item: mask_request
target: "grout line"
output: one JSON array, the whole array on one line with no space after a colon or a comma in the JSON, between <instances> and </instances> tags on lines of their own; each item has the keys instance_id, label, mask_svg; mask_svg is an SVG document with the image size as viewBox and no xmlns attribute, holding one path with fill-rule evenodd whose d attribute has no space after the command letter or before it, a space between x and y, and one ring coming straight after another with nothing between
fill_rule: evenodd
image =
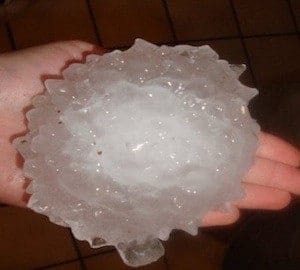
<instances>
[{"instance_id":1,"label":"grout line","mask_svg":"<svg viewBox=\"0 0 300 270\"><path fill-rule=\"evenodd\" d=\"M284 36L297 35L297 33L295 32L286 32L269 34L265 34L249 35L245 35L244 37L240 31L239 35L235 36L219 37L214 37L194 40L180 40L174 43L179 44L185 42L196 42L220 40L237 39L243 39L256 38L260 38L277 37ZM162 43L160 44L164 44L166 43ZM159 44L161 43L156 43Z\"/></svg>"},{"instance_id":2,"label":"grout line","mask_svg":"<svg viewBox=\"0 0 300 270\"><path fill-rule=\"evenodd\" d=\"M92 23L93 27L97 42L99 46L103 46L102 40L101 40L98 28L96 22L95 16L92 8L90 0L86 0L86 5L87 5L90 16Z\"/></svg>"},{"instance_id":3,"label":"grout line","mask_svg":"<svg viewBox=\"0 0 300 270\"><path fill-rule=\"evenodd\" d=\"M5 26L8 36L10 43L12 49L14 50L18 49L16 47L16 43L14 38L12 30L10 25L8 21L7 23L6 21Z\"/></svg>"},{"instance_id":4,"label":"grout line","mask_svg":"<svg viewBox=\"0 0 300 270\"><path fill-rule=\"evenodd\" d=\"M112 253L116 251L115 247L114 249L113 247L112 249L104 251L98 253L92 254L82 257L83 259L87 259L93 257L104 254Z\"/></svg>"},{"instance_id":5,"label":"grout line","mask_svg":"<svg viewBox=\"0 0 300 270\"><path fill-rule=\"evenodd\" d=\"M68 260L58 263L56 263L45 266L37 268L34 268L34 270L44 270L54 267L66 264L76 262L80 260L78 259L71 259L73 260Z\"/></svg>"},{"instance_id":6,"label":"grout line","mask_svg":"<svg viewBox=\"0 0 300 270\"><path fill-rule=\"evenodd\" d=\"M254 86L257 88L258 88L258 84L253 68L250 55L248 51L247 47L245 43L245 40L242 38L240 39L242 44L243 48L246 58L246 59L248 63L248 67L252 77Z\"/></svg>"},{"instance_id":7,"label":"grout line","mask_svg":"<svg viewBox=\"0 0 300 270\"><path fill-rule=\"evenodd\" d=\"M180 40L177 42L193 42L200 41L217 40L222 40L238 38L245 38L243 39L252 38L271 37L274 37L288 35L294 35L297 33L295 32L285 32L277 33L265 34L247 35L243 35L241 31L238 32L240 33L236 36L218 37L211 37L203 39L193 40Z\"/></svg>"},{"instance_id":8,"label":"grout line","mask_svg":"<svg viewBox=\"0 0 300 270\"><path fill-rule=\"evenodd\" d=\"M285 32L287 33L283 33L265 34L257 35L239 36L241 35L235 36L221 37L209 38L193 40L180 40L172 42L154 42L155 44L160 45L178 45L184 43L193 43L209 41L223 40L238 39L260 38L274 37L287 36L293 35L297 35L297 33L293 32ZM106 47L107 50L117 50L115 49L124 50L130 48L130 45L126 46L120 46Z\"/></svg>"},{"instance_id":9,"label":"grout line","mask_svg":"<svg viewBox=\"0 0 300 270\"><path fill-rule=\"evenodd\" d=\"M80 258L76 258L76 259L67 260L59 263L49 264L49 265L34 269L35 270L45 270L54 267L62 265L69 263L76 262L78 261L80 263L81 267L81 269L87 269L84 263L83 268L81 264ZM82 257L81 258L82 260L98 256L99 255L111 253L115 251L115 249L110 250L104 251L97 253L93 254Z\"/></svg>"},{"instance_id":10,"label":"grout line","mask_svg":"<svg viewBox=\"0 0 300 270\"><path fill-rule=\"evenodd\" d=\"M171 16L168 5L167 0L161 0L163 7L165 11L166 16L169 24L170 29L172 33L172 36L174 41L178 41L175 29L172 18L171 17Z\"/></svg>"},{"instance_id":11,"label":"grout line","mask_svg":"<svg viewBox=\"0 0 300 270\"><path fill-rule=\"evenodd\" d=\"M79 259L80 265L81 270L87 270L86 265L85 267L84 261L81 254L80 250L78 246L75 238L71 230L72 229L69 229L69 233L70 233L73 245L76 251L77 255Z\"/></svg>"},{"instance_id":12,"label":"grout line","mask_svg":"<svg viewBox=\"0 0 300 270\"><path fill-rule=\"evenodd\" d=\"M291 0L287 0L287 1L289 8L290 12L293 22L295 29L295 30L299 35L299 31L296 19L296 14L295 16L294 10L292 5Z\"/></svg>"},{"instance_id":13,"label":"grout line","mask_svg":"<svg viewBox=\"0 0 300 270\"><path fill-rule=\"evenodd\" d=\"M240 24L238 17L237 12L234 5L233 0L228 0L232 9L234 17L237 27L239 35L240 41L241 41L248 65L249 70L251 74L253 81L255 87L257 88L257 80L255 76L253 68L251 62L251 58L246 46L245 42L245 38L250 38L250 36L243 36L242 30ZM266 37L271 35L263 35L263 37ZM274 36L273 34L270 36ZM295 34L294 32L293 34ZM251 37L253 37L252 35ZM277 34L276 35L277 37Z\"/></svg>"},{"instance_id":14,"label":"grout line","mask_svg":"<svg viewBox=\"0 0 300 270\"><path fill-rule=\"evenodd\" d=\"M277 33L265 34L249 35L241 35L241 37L245 39L248 38L253 38L268 37L274 37L288 35L294 35L298 33L294 32L280 32L282 33Z\"/></svg>"},{"instance_id":15,"label":"grout line","mask_svg":"<svg viewBox=\"0 0 300 270\"><path fill-rule=\"evenodd\" d=\"M170 270L170 268L166 254L166 250L165 253L163 256L164 256L163 259L163 260L166 270Z\"/></svg>"}]
</instances>

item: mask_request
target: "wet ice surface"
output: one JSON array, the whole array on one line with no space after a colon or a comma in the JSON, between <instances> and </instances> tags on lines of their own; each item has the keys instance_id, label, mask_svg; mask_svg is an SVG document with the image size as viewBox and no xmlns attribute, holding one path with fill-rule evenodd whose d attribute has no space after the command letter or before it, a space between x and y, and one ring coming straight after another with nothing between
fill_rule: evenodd
<instances>
[{"instance_id":1,"label":"wet ice surface","mask_svg":"<svg viewBox=\"0 0 300 270\"><path fill-rule=\"evenodd\" d=\"M158 239L167 240L172 229L182 229L195 236L205 213L210 210L223 208L228 202L243 196L241 179L251 165L257 144L258 126L250 116L247 107L248 101L257 94L257 90L242 85L237 78L245 70L244 66L234 66L223 60L219 60L217 55L209 46L195 47L183 45L173 47L163 46L159 47L141 40L136 40L135 45L125 52L115 51L101 56L89 54L85 64L73 64L63 71L64 80L49 80L45 82L47 90L45 94L35 97L33 101L34 108L27 113L30 132L24 137L19 138L14 142L25 159L24 174L32 180L28 190L32 195L28 205L32 209L49 217L51 221L71 228L76 238L89 241L92 247L114 245L127 265L138 266L157 260L164 253L163 246Z\"/></svg>"}]
</instances>

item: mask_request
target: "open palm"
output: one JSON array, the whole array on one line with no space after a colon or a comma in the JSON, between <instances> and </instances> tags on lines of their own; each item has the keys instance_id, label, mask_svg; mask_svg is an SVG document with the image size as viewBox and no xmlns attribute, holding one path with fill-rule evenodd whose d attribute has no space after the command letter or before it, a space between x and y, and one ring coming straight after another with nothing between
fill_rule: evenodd
<instances>
[{"instance_id":1,"label":"open palm","mask_svg":"<svg viewBox=\"0 0 300 270\"><path fill-rule=\"evenodd\" d=\"M24 207L28 198L25 194L26 182L22 173L22 160L11 143L14 138L26 132L26 123L24 112L29 108L31 98L44 90L41 78L46 75L58 76L68 62L82 59L83 54L89 52L100 53L104 51L92 45L81 41L68 41L55 43L38 47L0 55L0 202ZM231 213L211 212L206 215L203 222L204 226L230 224L239 218L239 208L262 209L281 209L289 203L291 198L291 193L300 195L300 173L298 169L300 162L300 155L298 150L280 139L268 134L260 133L260 145L257 151L255 163L245 177L243 183L246 195L244 199L235 203Z\"/></svg>"}]
</instances>

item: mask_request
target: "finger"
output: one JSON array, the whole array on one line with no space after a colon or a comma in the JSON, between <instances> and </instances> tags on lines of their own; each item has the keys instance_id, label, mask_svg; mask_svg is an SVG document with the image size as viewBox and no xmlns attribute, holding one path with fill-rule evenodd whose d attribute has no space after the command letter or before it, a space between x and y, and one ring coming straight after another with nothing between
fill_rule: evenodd
<instances>
[{"instance_id":1,"label":"finger","mask_svg":"<svg viewBox=\"0 0 300 270\"><path fill-rule=\"evenodd\" d=\"M85 42L77 41L66 41L64 42L58 42L36 47L29 48L11 53L4 54L0 55L1 67L1 100L5 100L3 107L6 103L9 108L15 107L18 110L23 107L29 105L32 97L42 92L44 88L41 78L42 75L59 75L62 69L68 61L73 60L80 61L87 52L96 53L100 54L101 50L93 45Z\"/></svg>"},{"instance_id":2,"label":"finger","mask_svg":"<svg viewBox=\"0 0 300 270\"><path fill-rule=\"evenodd\" d=\"M281 209L285 207L290 203L291 199L291 195L287 192L280 190L268 187L252 184L244 183L245 196L243 199L233 203L232 207L230 212L226 212L212 211L206 214L201 225L205 227L208 226L219 226L232 224L238 220L240 214L237 208L250 209L258 209L277 210Z\"/></svg>"},{"instance_id":3,"label":"finger","mask_svg":"<svg viewBox=\"0 0 300 270\"><path fill-rule=\"evenodd\" d=\"M245 177L243 182L257 184L272 187L290 192L299 195L300 193L300 170L294 167L281 163L267 159L261 158L256 158L254 164L249 171Z\"/></svg>"},{"instance_id":4,"label":"finger","mask_svg":"<svg viewBox=\"0 0 300 270\"><path fill-rule=\"evenodd\" d=\"M215 226L219 226L228 225L233 223L237 221L240 215L238 209L233 207L232 211L229 213L214 211L208 212L204 217L201 225L202 227Z\"/></svg>"},{"instance_id":5,"label":"finger","mask_svg":"<svg viewBox=\"0 0 300 270\"><path fill-rule=\"evenodd\" d=\"M27 186L27 182L23 175L23 173L20 167L16 162L16 158L17 154L16 150L9 144L4 144L1 149L0 162L0 202L2 203L19 206L26 206L26 195L25 190Z\"/></svg>"},{"instance_id":6,"label":"finger","mask_svg":"<svg viewBox=\"0 0 300 270\"><path fill-rule=\"evenodd\" d=\"M259 136L259 146L256 154L260 157L269 159L283 163L289 165L294 166L296 167L300 165L300 151L288 143L277 137L270 134L269 134L262 132Z\"/></svg>"},{"instance_id":7,"label":"finger","mask_svg":"<svg viewBox=\"0 0 300 270\"><path fill-rule=\"evenodd\" d=\"M291 200L291 196L289 192L269 187L254 184L244 183L243 184L245 192L245 197L238 201L233 203L236 207L246 209L260 209L273 210L277 210L281 209L285 207L289 204Z\"/></svg>"}]
</instances>

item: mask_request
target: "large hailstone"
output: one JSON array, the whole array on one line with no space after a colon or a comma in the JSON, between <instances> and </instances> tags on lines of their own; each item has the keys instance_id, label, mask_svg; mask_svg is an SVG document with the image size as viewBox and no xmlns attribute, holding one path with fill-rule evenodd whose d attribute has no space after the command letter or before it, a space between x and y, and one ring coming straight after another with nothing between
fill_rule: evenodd
<instances>
[{"instance_id":1,"label":"large hailstone","mask_svg":"<svg viewBox=\"0 0 300 270\"><path fill-rule=\"evenodd\" d=\"M63 80L47 80L45 84L47 91L33 99L34 108L27 113L29 132L26 136L17 139L15 143L24 158L24 174L32 181L27 191L32 195L27 205L37 212L47 215L53 223L71 227L76 238L88 241L92 247L114 245L127 265L138 266L157 260L165 252L159 240L167 240L172 229L181 229L195 236L205 213L210 210L224 207L228 202L242 197L241 179L251 165L257 144L258 126L250 116L247 107L249 101L258 91L243 85L237 79L246 67L231 65L222 59L208 46L197 47L182 45L173 47L163 46L159 47L139 39L129 50L122 52L117 50L102 56L88 55L85 64L73 64L63 71Z\"/></svg>"}]
</instances>

